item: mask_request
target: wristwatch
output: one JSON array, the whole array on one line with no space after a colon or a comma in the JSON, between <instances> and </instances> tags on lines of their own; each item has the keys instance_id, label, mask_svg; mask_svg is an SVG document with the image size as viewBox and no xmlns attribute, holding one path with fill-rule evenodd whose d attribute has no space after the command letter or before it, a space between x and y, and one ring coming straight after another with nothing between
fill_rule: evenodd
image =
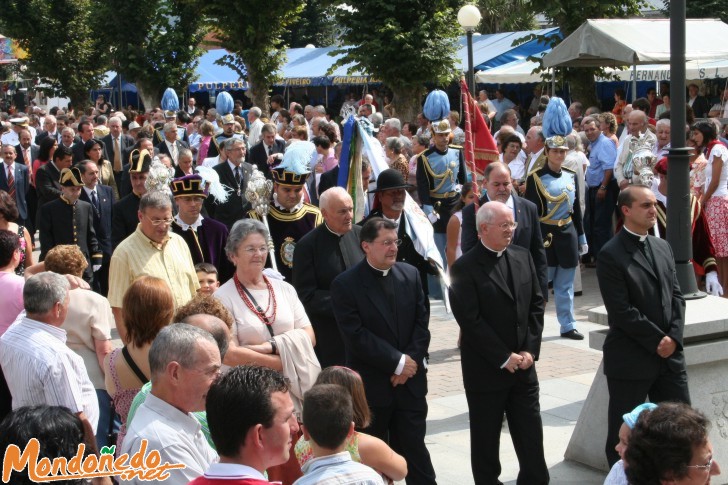
<instances>
[{"instance_id":1,"label":"wristwatch","mask_svg":"<svg viewBox=\"0 0 728 485\"><path fill-rule=\"evenodd\" d=\"M605 190L608 188L604 185L600 185L599 190Z\"/></svg>"}]
</instances>

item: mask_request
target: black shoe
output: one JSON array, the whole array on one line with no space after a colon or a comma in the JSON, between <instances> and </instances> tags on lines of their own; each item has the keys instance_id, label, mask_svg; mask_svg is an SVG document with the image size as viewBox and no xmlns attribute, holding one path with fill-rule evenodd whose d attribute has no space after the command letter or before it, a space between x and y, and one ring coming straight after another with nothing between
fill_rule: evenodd
<instances>
[{"instance_id":1,"label":"black shoe","mask_svg":"<svg viewBox=\"0 0 728 485\"><path fill-rule=\"evenodd\" d=\"M575 340L583 340L585 336L578 331L579 330L573 329L572 330L565 333L561 333L561 337L564 338Z\"/></svg>"},{"instance_id":2,"label":"black shoe","mask_svg":"<svg viewBox=\"0 0 728 485\"><path fill-rule=\"evenodd\" d=\"M581 291L575 291L574 294L574 296L582 296L583 292Z\"/></svg>"}]
</instances>

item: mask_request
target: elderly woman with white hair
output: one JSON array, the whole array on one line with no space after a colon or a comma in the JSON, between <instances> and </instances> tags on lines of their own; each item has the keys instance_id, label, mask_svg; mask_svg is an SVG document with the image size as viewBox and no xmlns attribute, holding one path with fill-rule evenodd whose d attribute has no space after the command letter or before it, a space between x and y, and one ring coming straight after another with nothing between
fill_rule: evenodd
<instances>
[{"instance_id":1,"label":"elderly woman with white hair","mask_svg":"<svg viewBox=\"0 0 728 485\"><path fill-rule=\"evenodd\" d=\"M232 314L234 319L231 344L224 363L231 366L249 364L262 365L286 373L287 361L297 358L307 358L318 367L313 348L316 341L313 328L293 286L282 280L266 276L264 272L268 251L269 232L262 222L250 219L244 219L235 223L229 235L226 246L226 254L236 267L234 277L220 287L214 294ZM306 352L298 356L290 354L297 351Z\"/></svg>"},{"instance_id":2,"label":"elderly woman with white hair","mask_svg":"<svg viewBox=\"0 0 728 485\"><path fill-rule=\"evenodd\" d=\"M251 219L243 219L234 224L229 235L226 247L227 256L237 268L234 277L220 287L213 295L232 313L234 321L229 349L225 356L224 363L230 366L254 364L278 370L289 380L291 397L299 417L302 410L303 394L313 386L321 370L318 360L313 350L316 340L313 328L294 287L282 280L269 277L264 272L268 251L269 232L262 222ZM288 463L268 469L269 480L294 479L301 475L296 459L292 452ZM294 437L292 449L298 437Z\"/></svg>"}]
</instances>

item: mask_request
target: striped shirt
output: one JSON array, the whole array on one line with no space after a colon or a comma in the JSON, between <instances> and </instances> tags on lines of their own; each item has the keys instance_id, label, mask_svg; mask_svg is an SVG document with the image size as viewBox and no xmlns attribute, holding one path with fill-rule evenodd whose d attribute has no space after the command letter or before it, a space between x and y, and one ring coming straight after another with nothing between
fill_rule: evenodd
<instances>
[{"instance_id":1,"label":"striped shirt","mask_svg":"<svg viewBox=\"0 0 728 485\"><path fill-rule=\"evenodd\" d=\"M64 406L74 413L84 412L95 432L99 416L98 402L94 387L89 378L82 358L66 346L66 333L63 329L25 317L6 331L0 339L0 363L13 399L12 404L13 410L23 406L41 405Z\"/></svg>"},{"instance_id":2,"label":"striped shirt","mask_svg":"<svg viewBox=\"0 0 728 485\"><path fill-rule=\"evenodd\" d=\"M363 464L352 461L349 451L344 451L331 455L312 459L302 467L303 476L294 482L295 485L384 485L382 477L373 469Z\"/></svg>"},{"instance_id":3,"label":"striped shirt","mask_svg":"<svg viewBox=\"0 0 728 485\"><path fill-rule=\"evenodd\" d=\"M111 258L109 276L109 290L108 299L111 307L122 308L122 302L124 294L134 280L141 276L151 276L163 279L170 286L175 302L175 308L179 308L194 297L199 286L191 255L188 246L180 236L170 232L168 239L160 245L150 239L142 233L139 225L135 232L121 242L114 252Z\"/></svg>"}]
</instances>

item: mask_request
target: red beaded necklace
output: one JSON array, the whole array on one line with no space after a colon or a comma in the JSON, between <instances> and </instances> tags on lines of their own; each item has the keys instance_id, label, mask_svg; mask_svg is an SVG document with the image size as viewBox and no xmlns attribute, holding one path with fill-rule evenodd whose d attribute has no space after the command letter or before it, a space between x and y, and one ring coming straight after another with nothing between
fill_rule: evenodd
<instances>
[{"instance_id":1,"label":"red beaded necklace","mask_svg":"<svg viewBox=\"0 0 728 485\"><path fill-rule=\"evenodd\" d=\"M272 335L272 325L275 320L277 311L277 302L273 288L268 278L263 274L263 279L266 284L268 292L268 305L264 311L254 299L247 289L240 281L236 273L234 276L234 282L237 290L241 298L250 311L256 315L267 327L269 331ZM267 315L272 306L272 312L270 316Z\"/></svg>"}]
</instances>

